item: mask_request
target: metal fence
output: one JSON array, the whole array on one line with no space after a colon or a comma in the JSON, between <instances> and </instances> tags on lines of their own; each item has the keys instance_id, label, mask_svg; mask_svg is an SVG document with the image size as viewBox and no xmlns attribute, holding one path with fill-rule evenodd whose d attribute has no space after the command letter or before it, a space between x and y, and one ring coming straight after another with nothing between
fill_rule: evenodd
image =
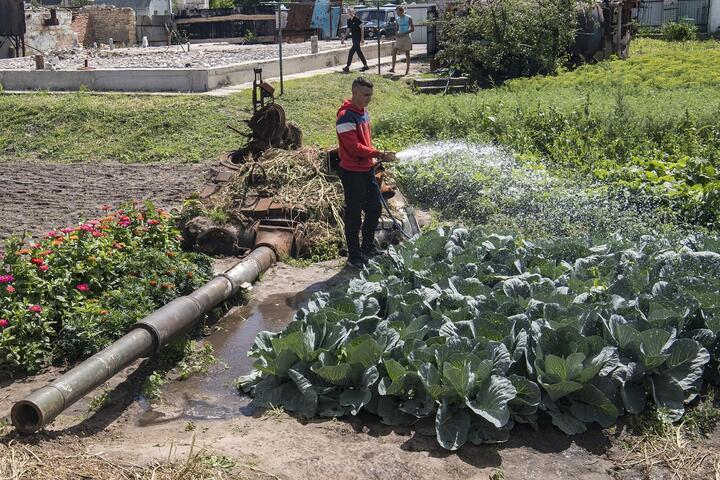
<instances>
[{"instance_id":1,"label":"metal fence","mask_svg":"<svg viewBox=\"0 0 720 480\"><path fill-rule=\"evenodd\" d=\"M707 30L709 7L709 0L641 0L640 5L637 9L637 18L640 25L651 27L658 27L665 23L672 22L686 21L696 24L701 32L706 32Z\"/></svg>"}]
</instances>

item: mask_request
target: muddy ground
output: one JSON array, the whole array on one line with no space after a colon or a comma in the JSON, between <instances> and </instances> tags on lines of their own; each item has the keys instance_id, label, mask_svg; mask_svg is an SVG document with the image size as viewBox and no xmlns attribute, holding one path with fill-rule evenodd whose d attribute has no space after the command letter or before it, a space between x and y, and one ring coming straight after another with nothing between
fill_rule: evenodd
<instances>
[{"instance_id":1,"label":"muddy ground","mask_svg":"<svg viewBox=\"0 0 720 480\"><path fill-rule=\"evenodd\" d=\"M569 437L547 424L537 432L529 428L516 427L509 442L498 446L466 446L456 453L441 450L433 437L422 436L410 428L391 428L380 424L370 416L346 419L301 421L283 412L252 408L250 400L234 389L234 379L248 372L251 366L246 354L258 330L279 330L289 321L294 311L317 290L329 288L348 278L353 273L342 269L342 262L328 262L305 268L296 268L281 264L271 269L253 289L249 303L232 309L213 326L213 332L203 340L212 344L220 361L212 367L209 375L196 376L184 381L171 381L163 386L161 400L149 402L139 395L142 384L153 369L153 360L139 361L71 407L41 434L18 438L13 432L0 439L3 444L13 441L44 451L65 452L65 458L102 458L108 465L127 464L144 465L187 458L191 449L224 458L231 458L235 464L234 474L219 478L336 479L481 479L490 478L523 479L541 478L594 480L616 478L671 478L663 473L645 474L641 469L617 470L628 453L616 443L624 428L608 430L593 429L586 434ZM58 376L61 370L53 369L40 375L1 383L0 418L7 416L13 402ZM105 392L110 393L109 405L94 413L89 412L89 400ZM147 478L114 476L109 468L99 476L88 474L88 478ZM717 436L710 445L720 446ZM489 477L501 471L504 477Z\"/></svg>"},{"instance_id":2,"label":"muddy ground","mask_svg":"<svg viewBox=\"0 0 720 480\"><path fill-rule=\"evenodd\" d=\"M152 200L157 206L169 208L182 205L182 201L206 179L211 169L207 164L135 165L107 162L100 163L88 162L61 164L36 161L0 162L0 246L9 235L21 235L25 230L40 236L53 229L76 225L80 221L101 216L99 207L106 204L117 208L121 203L133 200Z\"/></svg>"}]
</instances>

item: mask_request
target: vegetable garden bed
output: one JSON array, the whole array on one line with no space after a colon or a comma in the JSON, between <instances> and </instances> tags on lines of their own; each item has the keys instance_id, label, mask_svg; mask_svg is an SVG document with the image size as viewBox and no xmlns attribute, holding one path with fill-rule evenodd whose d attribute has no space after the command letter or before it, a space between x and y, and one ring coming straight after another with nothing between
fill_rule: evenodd
<instances>
[{"instance_id":1,"label":"vegetable garden bed","mask_svg":"<svg viewBox=\"0 0 720 480\"><path fill-rule=\"evenodd\" d=\"M565 434L583 433L591 422L610 427L622 414L638 414L648 407L656 408L668 422L682 418L686 403L696 397L704 381L718 379L718 288L720 284L720 244L716 238L695 236L678 243L648 236L636 243L617 238L595 245L579 240L561 240L536 243L459 228L425 234L391 253L339 291L318 294L281 333L261 332L252 349L256 370L239 383L261 406L279 406L305 417L355 415L364 410L374 413L387 425L417 424L419 431L428 431L426 419L435 419L432 432L443 447L454 451L468 441L478 444L504 442L515 423L536 424L538 415L548 415Z\"/></svg>"}]
</instances>

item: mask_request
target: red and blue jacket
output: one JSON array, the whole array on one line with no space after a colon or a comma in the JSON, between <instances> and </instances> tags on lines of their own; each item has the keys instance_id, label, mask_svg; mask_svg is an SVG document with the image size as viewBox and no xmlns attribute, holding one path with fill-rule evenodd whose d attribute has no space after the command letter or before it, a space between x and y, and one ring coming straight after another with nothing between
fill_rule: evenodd
<instances>
[{"instance_id":1,"label":"red and blue jacket","mask_svg":"<svg viewBox=\"0 0 720 480\"><path fill-rule=\"evenodd\" d=\"M368 172L373 166L372 159L378 157L382 154L372 146L369 115L366 108L360 109L352 105L351 100L345 100L337 115L336 128L339 144L340 167L345 170L357 172Z\"/></svg>"}]
</instances>

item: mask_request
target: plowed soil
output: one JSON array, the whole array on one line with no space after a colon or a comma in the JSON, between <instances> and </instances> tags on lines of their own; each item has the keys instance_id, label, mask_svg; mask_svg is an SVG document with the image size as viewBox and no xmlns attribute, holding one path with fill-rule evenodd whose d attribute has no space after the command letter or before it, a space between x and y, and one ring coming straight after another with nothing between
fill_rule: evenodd
<instances>
[{"instance_id":1,"label":"plowed soil","mask_svg":"<svg viewBox=\"0 0 720 480\"><path fill-rule=\"evenodd\" d=\"M41 236L52 229L75 225L79 222L101 216L100 206L109 205L116 207L125 202L136 200L151 200L158 206L167 208L181 205L183 200L203 183L211 168L206 165L189 164L157 165L131 165L111 162L95 163L88 162L64 164L31 161L27 162L0 162L0 245L9 235L20 235L26 232Z\"/></svg>"}]
</instances>

